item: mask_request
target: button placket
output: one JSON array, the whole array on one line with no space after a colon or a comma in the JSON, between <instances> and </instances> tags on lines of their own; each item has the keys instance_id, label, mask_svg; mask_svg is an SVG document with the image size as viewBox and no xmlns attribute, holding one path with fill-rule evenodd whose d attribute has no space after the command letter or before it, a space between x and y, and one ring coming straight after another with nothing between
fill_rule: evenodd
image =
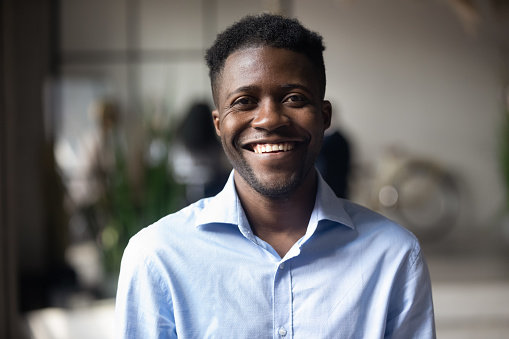
<instances>
[{"instance_id":1,"label":"button placket","mask_svg":"<svg viewBox=\"0 0 509 339\"><path fill-rule=\"evenodd\" d=\"M292 301L291 276L290 265L287 263L281 262L276 268L274 283L273 315L274 323L275 338L291 338L292 320L292 308L293 310Z\"/></svg>"}]
</instances>

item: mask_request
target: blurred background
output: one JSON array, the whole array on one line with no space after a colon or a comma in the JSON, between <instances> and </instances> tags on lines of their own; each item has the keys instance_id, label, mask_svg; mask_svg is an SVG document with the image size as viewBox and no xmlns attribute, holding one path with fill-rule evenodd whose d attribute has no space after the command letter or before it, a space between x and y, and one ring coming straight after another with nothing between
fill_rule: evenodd
<instances>
[{"instance_id":1,"label":"blurred background","mask_svg":"<svg viewBox=\"0 0 509 339\"><path fill-rule=\"evenodd\" d=\"M298 18L304 25L322 34L326 43L327 99L333 103L333 122L317 167L340 195L388 215L415 233L422 243L432 277L439 338L506 338L509 328L509 3L504 0L242 0L4 0L0 6L0 273L0 338L112 338L113 307L120 257L130 236L159 218L205 196L214 195L222 186L230 168L212 131L208 115L213 106L204 55L217 33L243 16L269 10Z\"/></svg>"}]
</instances>

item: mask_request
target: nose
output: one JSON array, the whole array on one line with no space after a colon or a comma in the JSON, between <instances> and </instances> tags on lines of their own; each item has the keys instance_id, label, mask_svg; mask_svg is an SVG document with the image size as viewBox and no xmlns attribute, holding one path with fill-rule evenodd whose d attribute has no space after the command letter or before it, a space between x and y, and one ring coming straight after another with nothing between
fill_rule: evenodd
<instances>
[{"instance_id":1,"label":"nose","mask_svg":"<svg viewBox=\"0 0 509 339\"><path fill-rule=\"evenodd\" d=\"M260 103L257 110L254 118L251 123L253 128L263 129L269 131L273 131L283 126L289 125L290 121L287 115L285 115L282 108L278 103L271 100L267 100L267 101Z\"/></svg>"}]
</instances>

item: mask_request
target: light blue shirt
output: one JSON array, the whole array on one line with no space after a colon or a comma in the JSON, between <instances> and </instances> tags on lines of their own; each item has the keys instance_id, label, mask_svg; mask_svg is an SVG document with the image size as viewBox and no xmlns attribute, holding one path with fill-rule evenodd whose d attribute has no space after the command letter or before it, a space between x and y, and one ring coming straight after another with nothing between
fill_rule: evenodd
<instances>
[{"instance_id":1,"label":"light blue shirt","mask_svg":"<svg viewBox=\"0 0 509 339\"><path fill-rule=\"evenodd\" d=\"M380 215L346 200L338 199L321 177L315 205L305 234L282 259L270 245L253 234L236 193L232 174L223 191L215 197L202 200L162 219L141 231L130 240L123 257L116 301L116 338L123 338L349 338L435 338L433 307L429 274L417 240L410 232Z\"/></svg>"}]
</instances>

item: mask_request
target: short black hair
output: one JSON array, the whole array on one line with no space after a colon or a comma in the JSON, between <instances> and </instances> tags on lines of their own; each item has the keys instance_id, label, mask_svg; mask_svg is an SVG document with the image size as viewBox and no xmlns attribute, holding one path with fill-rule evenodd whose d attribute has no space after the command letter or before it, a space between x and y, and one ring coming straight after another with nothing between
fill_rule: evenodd
<instances>
[{"instance_id":1,"label":"short black hair","mask_svg":"<svg viewBox=\"0 0 509 339\"><path fill-rule=\"evenodd\" d=\"M280 15L264 13L257 15L250 15L246 16L229 27L224 31L218 35L214 43L206 52L205 59L209 69L209 73L214 100L215 102L217 98L216 83L224 67L226 59L233 53L239 50L251 47L265 46L286 49L306 55L312 63L316 70L318 75L320 90L323 97L325 93L326 79L323 52L325 49L321 35L306 28L296 19L287 18Z\"/></svg>"}]
</instances>

